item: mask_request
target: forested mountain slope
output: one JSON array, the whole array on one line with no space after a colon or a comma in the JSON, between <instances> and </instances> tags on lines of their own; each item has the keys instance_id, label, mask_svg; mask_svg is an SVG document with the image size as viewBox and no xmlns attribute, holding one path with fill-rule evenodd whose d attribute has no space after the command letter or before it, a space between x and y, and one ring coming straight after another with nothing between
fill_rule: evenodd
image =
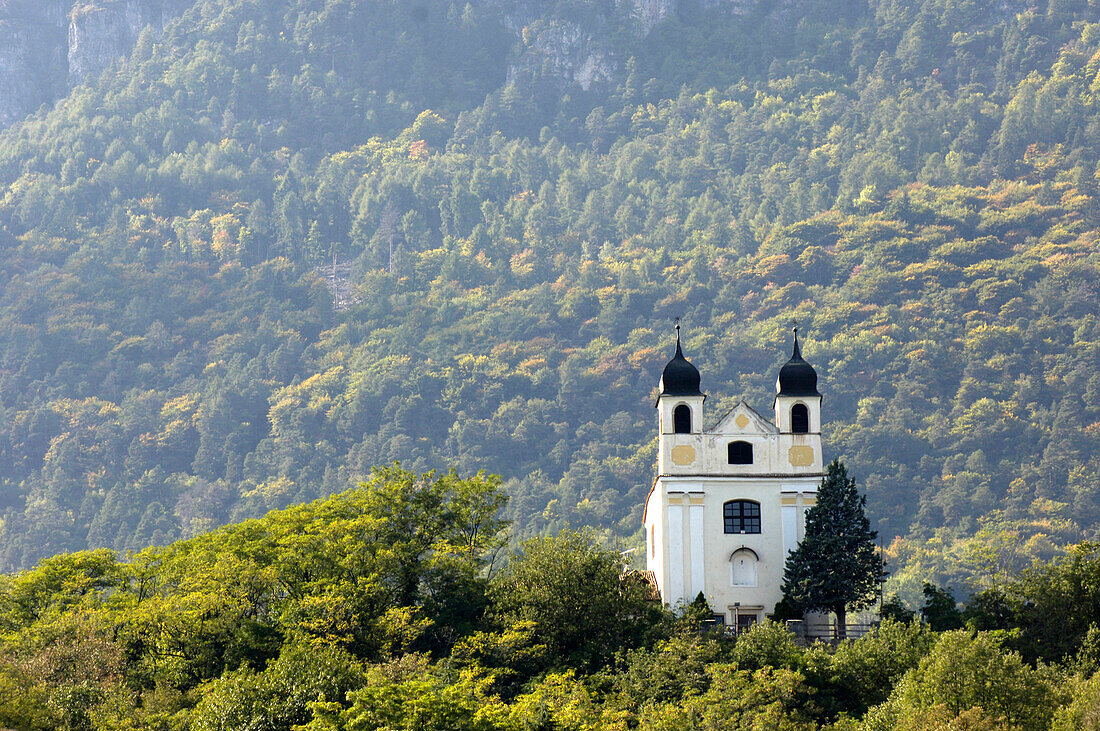
<instances>
[{"instance_id":1,"label":"forested mountain slope","mask_svg":"<svg viewBox=\"0 0 1100 731\"><path fill-rule=\"evenodd\" d=\"M861 481L881 532L944 542L981 528L1020 531L1034 555L1094 533L1100 505L1100 324L1097 319L1098 10L1081 2L1022 5L926 2L688 3L674 5L550 2L535 15L526 4L205 0L155 37L144 33L128 61L0 136L0 332L0 474L3 565L24 566L47 554L89 546L135 549L343 489L375 465L398 460L415 470L448 465L503 474L520 535L586 523L634 540L654 460L652 397L677 315L715 413L742 397L764 411L795 320L809 333L805 353L822 375L826 442ZM332 306L332 257L348 301Z\"/></svg>"}]
</instances>

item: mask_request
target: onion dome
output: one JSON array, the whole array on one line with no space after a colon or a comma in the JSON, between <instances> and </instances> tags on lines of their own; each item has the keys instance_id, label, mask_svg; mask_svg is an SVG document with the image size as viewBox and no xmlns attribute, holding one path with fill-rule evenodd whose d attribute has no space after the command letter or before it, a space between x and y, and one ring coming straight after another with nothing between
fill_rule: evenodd
<instances>
[{"instance_id":1,"label":"onion dome","mask_svg":"<svg viewBox=\"0 0 1100 731\"><path fill-rule=\"evenodd\" d=\"M663 371L660 384L660 394L675 396L698 396L703 395L700 389L700 373L683 355L681 347L679 331L680 327L676 326L677 335L675 355L666 365Z\"/></svg>"},{"instance_id":2,"label":"onion dome","mask_svg":"<svg viewBox=\"0 0 1100 731\"><path fill-rule=\"evenodd\" d=\"M821 396L817 389L817 374L813 367L802 358L796 330L795 331L792 357L780 370L776 383L777 395L782 396Z\"/></svg>"}]
</instances>

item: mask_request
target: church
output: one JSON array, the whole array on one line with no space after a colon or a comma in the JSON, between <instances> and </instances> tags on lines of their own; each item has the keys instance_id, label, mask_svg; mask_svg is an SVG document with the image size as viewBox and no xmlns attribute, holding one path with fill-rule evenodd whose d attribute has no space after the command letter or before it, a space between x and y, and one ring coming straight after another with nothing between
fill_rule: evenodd
<instances>
[{"instance_id":1,"label":"church","mask_svg":"<svg viewBox=\"0 0 1100 731\"><path fill-rule=\"evenodd\" d=\"M705 394L700 391L700 372L683 356L678 325L675 355L663 369L657 401L659 438L656 479L646 501L643 519L646 537L647 564L663 601L673 607L692 602L701 592L714 612L739 633L769 615L780 598L786 558L803 536L806 510L813 505L824 473L820 431L822 397L818 391L816 370L802 358L796 329L792 357L778 371L773 422L742 401L706 429Z\"/></svg>"}]
</instances>

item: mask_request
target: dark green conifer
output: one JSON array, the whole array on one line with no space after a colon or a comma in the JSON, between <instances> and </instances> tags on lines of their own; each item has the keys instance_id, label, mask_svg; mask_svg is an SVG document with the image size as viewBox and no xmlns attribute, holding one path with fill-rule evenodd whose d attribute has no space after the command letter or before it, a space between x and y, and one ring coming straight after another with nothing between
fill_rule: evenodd
<instances>
[{"instance_id":1,"label":"dark green conifer","mask_svg":"<svg viewBox=\"0 0 1100 731\"><path fill-rule=\"evenodd\" d=\"M850 608L858 610L868 606L878 595L881 580L884 574L882 561L875 549L876 532L872 530L865 514L865 498L858 493L854 479L850 478L844 465L835 459L828 466L817 495L817 503L807 512L805 534L795 551L790 553L786 563L783 587L785 597L804 611L835 612L840 636L845 636L846 611Z\"/></svg>"}]
</instances>

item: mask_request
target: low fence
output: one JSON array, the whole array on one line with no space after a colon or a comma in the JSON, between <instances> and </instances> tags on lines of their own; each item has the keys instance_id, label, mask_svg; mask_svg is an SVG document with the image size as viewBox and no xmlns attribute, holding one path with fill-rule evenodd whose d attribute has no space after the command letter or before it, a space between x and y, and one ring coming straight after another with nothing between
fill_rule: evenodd
<instances>
[{"instance_id":1,"label":"low fence","mask_svg":"<svg viewBox=\"0 0 1100 731\"><path fill-rule=\"evenodd\" d=\"M845 639L856 639L868 634L878 623L846 623L842 628L833 620L810 622L802 620L787 620L786 626L799 641L809 644L816 642L823 642L835 644Z\"/></svg>"},{"instance_id":2,"label":"low fence","mask_svg":"<svg viewBox=\"0 0 1100 731\"><path fill-rule=\"evenodd\" d=\"M808 645L817 642L836 644L846 639L857 639L866 635L880 623L876 622L867 622L845 623L843 634L834 619L821 618L808 620L786 620L785 625L800 644ZM703 621L700 629L704 632L716 633L733 638L748 631L755 625L755 621L736 625L726 625L723 615L714 615L714 617Z\"/></svg>"}]
</instances>

